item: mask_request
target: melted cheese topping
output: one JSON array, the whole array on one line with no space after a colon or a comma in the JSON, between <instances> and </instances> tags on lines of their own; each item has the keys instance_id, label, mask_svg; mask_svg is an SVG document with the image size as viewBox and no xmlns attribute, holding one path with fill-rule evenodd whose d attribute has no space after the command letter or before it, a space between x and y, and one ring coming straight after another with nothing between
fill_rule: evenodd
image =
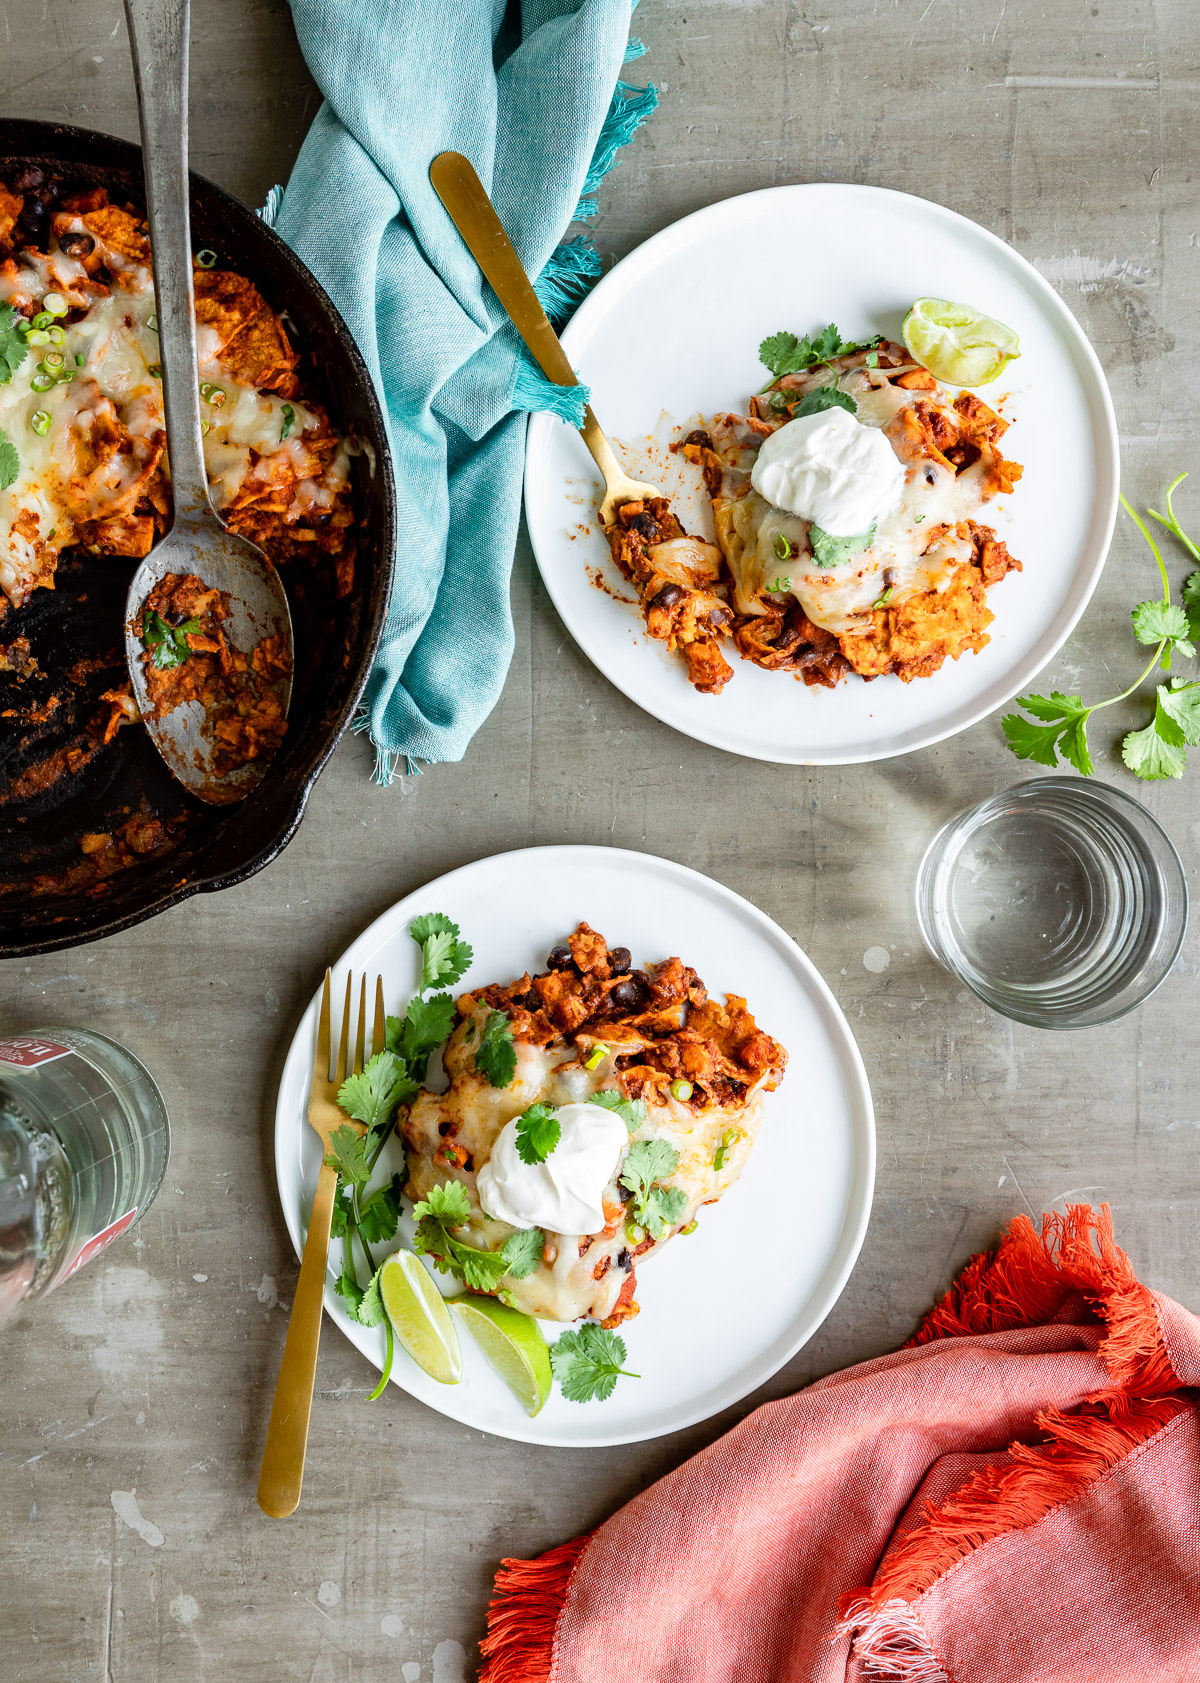
<instances>
[{"instance_id":1,"label":"melted cheese topping","mask_svg":"<svg viewBox=\"0 0 1200 1683\"><path fill-rule=\"evenodd\" d=\"M791 593L814 624L838 635L868 624L873 604L889 589L889 603L918 592L946 590L958 566L972 555L971 542L957 536L957 523L975 515L982 503L983 463L977 463L959 474L927 459L907 463L893 444L905 471L898 506L878 524L873 544L834 568L820 568L814 565L809 546L809 521L772 505L754 489L728 506L724 516L736 541L727 545L741 612L764 612L760 597L765 593ZM919 399L930 401L932 393L871 383L864 371L855 370L838 383L856 399L859 424L883 429L901 409ZM793 554L781 561L776 545L782 535Z\"/></svg>"},{"instance_id":2,"label":"melted cheese topping","mask_svg":"<svg viewBox=\"0 0 1200 1683\"><path fill-rule=\"evenodd\" d=\"M150 325L155 309L151 270L105 250L105 264L119 275L120 284L106 297L82 290L84 267L63 253L20 253L16 274L0 276L0 302L39 309L46 291L57 291L86 315L62 326L63 343L32 346L7 385L0 385L0 428L18 452L18 478L0 494L0 588L17 607L39 583L50 583L58 553L75 540L76 524L130 512L162 449L164 430L157 332ZM349 472L349 450L344 444L320 480L306 477L314 463L302 440L306 428L323 429L322 419L297 399L286 400L236 381L220 363L215 331L201 326L197 332L201 382L220 387L227 394L221 407L201 404L209 428L202 445L216 507L231 505L247 478L288 484L293 492L287 517L299 518L332 505ZM44 392L33 389L48 352L63 356L62 381ZM293 412L285 441L285 406Z\"/></svg>"}]
</instances>

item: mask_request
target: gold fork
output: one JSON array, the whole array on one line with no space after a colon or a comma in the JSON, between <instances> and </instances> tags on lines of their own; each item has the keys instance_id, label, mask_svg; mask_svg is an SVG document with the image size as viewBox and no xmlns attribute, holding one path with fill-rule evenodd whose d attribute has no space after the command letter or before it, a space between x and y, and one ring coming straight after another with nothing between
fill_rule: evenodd
<instances>
[{"instance_id":1,"label":"gold fork","mask_svg":"<svg viewBox=\"0 0 1200 1683\"><path fill-rule=\"evenodd\" d=\"M352 1119L335 1103L339 1088L350 1073L361 1073L365 1060L367 979L361 978L357 1031L351 1060L350 1035L353 975L348 973L337 1060L330 1076L331 1022L331 972L325 973L308 1114L309 1122L321 1139L323 1160L317 1182L262 1461L257 1495L260 1508L272 1518L292 1514L300 1500L322 1317L337 1172L326 1160L336 1128L348 1125L363 1135L366 1127ZM372 1051L381 1050L386 1042L382 978L376 977Z\"/></svg>"},{"instance_id":2,"label":"gold fork","mask_svg":"<svg viewBox=\"0 0 1200 1683\"><path fill-rule=\"evenodd\" d=\"M561 386L576 386L580 383L487 194L470 161L454 151L437 155L430 167L430 181L458 231L536 362L550 381ZM632 480L621 467L589 404L579 433L605 480L606 492L599 511L599 521L605 529L615 522L618 510L625 502L664 495L658 486Z\"/></svg>"}]
</instances>

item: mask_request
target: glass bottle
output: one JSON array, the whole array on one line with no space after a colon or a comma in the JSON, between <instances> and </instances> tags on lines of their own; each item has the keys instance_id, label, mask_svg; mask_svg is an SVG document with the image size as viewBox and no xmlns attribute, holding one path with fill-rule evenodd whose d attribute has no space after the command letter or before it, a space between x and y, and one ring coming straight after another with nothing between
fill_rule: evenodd
<instances>
[{"instance_id":1,"label":"glass bottle","mask_svg":"<svg viewBox=\"0 0 1200 1683\"><path fill-rule=\"evenodd\" d=\"M116 1042L87 1029L44 1028L0 1038L0 1326L26 1301L52 1290L140 1220L159 1189L168 1160L170 1140L167 1112L156 1084L138 1060Z\"/></svg>"}]
</instances>

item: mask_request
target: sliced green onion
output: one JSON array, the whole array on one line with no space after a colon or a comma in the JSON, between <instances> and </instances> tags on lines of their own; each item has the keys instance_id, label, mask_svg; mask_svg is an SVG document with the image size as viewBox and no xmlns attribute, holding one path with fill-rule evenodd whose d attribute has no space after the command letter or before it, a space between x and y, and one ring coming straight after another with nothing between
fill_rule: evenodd
<instances>
[{"instance_id":1,"label":"sliced green onion","mask_svg":"<svg viewBox=\"0 0 1200 1683\"><path fill-rule=\"evenodd\" d=\"M75 353L75 363L77 367L84 367L86 363L86 359L84 353Z\"/></svg>"},{"instance_id":2,"label":"sliced green onion","mask_svg":"<svg viewBox=\"0 0 1200 1683\"><path fill-rule=\"evenodd\" d=\"M609 1048L601 1042L597 1044L585 1062L585 1069L594 1070L609 1054Z\"/></svg>"},{"instance_id":3,"label":"sliced green onion","mask_svg":"<svg viewBox=\"0 0 1200 1683\"><path fill-rule=\"evenodd\" d=\"M644 1227L632 1221L627 1221L624 1229L627 1239L635 1246L640 1245L646 1236Z\"/></svg>"},{"instance_id":4,"label":"sliced green onion","mask_svg":"<svg viewBox=\"0 0 1200 1683\"><path fill-rule=\"evenodd\" d=\"M867 367L873 368L877 368L879 364L878 350L871 350L868 354L865 360Z\"/></svg>"},{"instance_id":5,"label":"sliced green onion","mask_svg":"<svg viewBox=\"0 0 1200 1683\"><path fill-rule=\"evenodd\" d=\"M778 532L775 537L773 545L774 552L779 560L786 560L790 558L793 552L793 547L786 535L782 532Z\"/></svg>"},{"instance_id":6,"label":"sliced green onion","mask_svg":"<svg viewBox=\"0 0 1200 1683\"><path fill-rule=\"evenodd\" d=\"M202 436L206 436L211 429L209 421L201 419L201 428Z\"/></svg>"},{"instance_id":7,"label":"sliced green onion","mask_svg":"<svg viewBox=\"0 0 1200 1683\"><path fill-rule=\"evenodd\" d=\"M62 353L55 351L46 353L39 366L43 371L56 374L65 366L65 358Z\"/></svg>"},{"instance_id":8,"label":"sliced green onion","mask_svg":"<svg viewBox=\"0 0 1200 1683\"><path fill-rule=\"evenodd\" d=\"M206 381L201 384L199 389L202 400L213 407L220 407L225 403L227 394L225 389Z\"/></svg>"},{"instance_id":9,"label":"sliced green onion","mask_svg":"<svg viewBox=\"0 0 1200 1683\"><path fill-rule=\"evenodd\" d=\"M162 369L160 363L155 363L148 366L148 372L153 378L161 380L162 376Z\"/></svg>"},{"instance_id":10,"label":"sliced green onion","mask_svg":"<svg viewBox=\"0 0 1200 1683\"><path fill-rule=\"evenodd\" d=\"M31 378L30 385L32 390L41 393L48 391L57 383L54 376L40 371Z\"/></svg>"},{"instance_id":11,"label":"sliced green onion","mask_svg":"<svg viewBox=\"0 0 1200 1683\"><path fill-rule=\"evenodd\" d=\"M691 1098L694 1089L692 1083L682 1078L677 1078L670 1083L669 1091L674 1098L681 1101L686 1101Z\"/></svg>"},{"instance_id":12,"label":"sliced green onion","mask_svg":"<svg viewBox=\"0 0 1200 1683\"><path fill-rule=\"evenodd\" d=\"M723 1134L721 1142L714 1153L713 1162L713 1167L718 1172L723 1169L730 1149L739 1137L739 1129L729 1129Z\"/></svg>"},{"instance_id":13,"label":"sliced green onion","mask_svg":"<svg viewBox=\"0 0 1200 1683\"><path fill-rule=\"evenodd\" d=\"M872 610L877 610L883 608L890 600L894 593L894 586L889 585L872 604Z\"/></svg>"},{"instance_id":14,"label":"sliced green onion","mask_svg":"<svg viewBox=\"0 0 1200 1683\"><path fill-rule=\"evenodd\" d=\"M790 408L790 402L787 394L781 391L775 391L769 399L769 407L773 412L780 413Z\"/></svg>"},{"instance_id":15,"label":"sliced green onion","mask_svg":"<svg viewBox=\"0 0 1200 1683\"><path fill-rule=\"evenodd\" d=\"M67 299L62 295L56 292L48 292L42 299L43 311L54 317L62 317L68 313L69 307Z\"/></svg>"},{"instance_id":16,"label":"sliced green onion","mask_svg":"<svg viewBox=\"0 0 1200 1683\"><path fill-rule=\"evenodd\" d=\"M47 534L47 541L51 540L55 537L57 528L53 526Z\"/></svg>"},{"instance_id":17,"label":"sliced green onion","mask_svg":"<svg viewBox=\"0 0 1200 1683\"><path fill-rule=\"evenodd\" d=\"M55 344L60 345L64 343L65 339L64 329L61 326L55 325L46 330L50 341Z\"/></svg>"},{"instance_id":18,"label":"sliced green onion","mask_svg":"<svg viewBox=\"0 0 1200 1683\"><path fill-rule=\"evenodd\" d=\"M54 319L52 315L45 310L34 315L31 322L32 327L39 330L48 328L52 324Z\"/></svg>"},{"instance_id":19,"label":"sliced green onion","mask_svg":"<svg viewBox=\"0 0 1200 1683\"><path fill-rule=\"evenodd\" d=\"M44 436L48 433L51 423L51 417L48 411L40 409L32 414L29 424L34 433L40 436ZM53 532L49 535L53 537Z\"/></svg>"},{"instance_id":20,"label":"sliced green onion","mask_svg":"<svg viewBox=\"0 0 1200 1683\"><path fill-rule=\"evenodd\" d=\"M206 269L214 268L218 261L217 253L206 247L195 254L195 262L197 266Z\"/></svg>"},{"instance_id":21,"label":"sliced green onion","mask_svg":"<svg viewBox=\"0 0 1200 1683\"><path fill-rule=\"evenodd\" d=\"M153 314L147 318L146 326L150 330L158 333L158 319L156 315Z\"/></svg>"},{"instance_id":22,"label":"sliced green onion","mask_svg":"<svg viewBox=\"0 0 1200 1683\"><path fill-rule=\"evenodd\" d=\"M56 383L63 384L69 383L74 378L75 370L70 367L66 367L56 375Z\"/></svg>"},{"instance_id":23,"label":"sliced green onion","mask_svg":"<svg viewBox=\"0 0 1200 1683\"><path fill-rule=\"evenodd\" d=\"M36 329L28 332L26 336L26 343L31 346L39 346L50 342L48 333L40 329Z\"/></svg>"},{"instance_id":24,"label":"sliced green onion","mask_svg":"<svg viewBox=\"0 0 1200 1683\"><path fill-rule=\"evenodd\" d=\"M295 409L290 403L284 403L281 410L282 423L280 437L281 442L287 439L295 419Z\"/></svg>"},{"instance_id":25,"label":"sliced green onion","mask_svg":"<svg viewBox=\"0 0 1200 1683\"><path fill-rule=\"evenodd\" d=\"M698 1220L695 1217L679 1230L682 1235L689 1235L695 1232L698 1226Z\"/></svg>"}]
</instances>

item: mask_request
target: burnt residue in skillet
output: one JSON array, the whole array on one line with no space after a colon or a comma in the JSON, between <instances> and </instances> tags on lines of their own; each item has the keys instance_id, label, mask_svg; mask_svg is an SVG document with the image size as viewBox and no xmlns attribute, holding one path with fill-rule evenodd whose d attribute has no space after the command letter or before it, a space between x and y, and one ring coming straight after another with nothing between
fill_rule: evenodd
<instances>
[{"instance_id":1,"label":"burnt residue in skillet","mask_svg":"<svg viewBox=\"0 0 1200 1683\"><path fill-rule=\"evenodd\" d=\"M100 697L125 677L120 641L124 597L135 562L68 552L60 560L55 591L38 590L0 623L0 804L0 955L35 951L91 939L144 918L200 888L220 887L241 880L273 858L295 831L311 784L346 724L365 680L386 609L394 540L394 504L383 421L368 376L344 325L291 252L244 207L212 185L193 177L193 243L219 251L223 263L251 279L284 319L301 361L301 382L368 451L356 464L357 574L354 595L338 603L319 572L282 568L296 629L297 684L285 743L258 791L240 806L220 812L192 800L170 776L139 724L123 726L106 746L100 739L112 710ZM142 203L138 149L107 137L45 124L0 122L0 177L15 185L24 170L40 170L23 213L39 221L22 231L41 244L54 195L104 185L115 202Z\"/></svg>"}]
</instances>

